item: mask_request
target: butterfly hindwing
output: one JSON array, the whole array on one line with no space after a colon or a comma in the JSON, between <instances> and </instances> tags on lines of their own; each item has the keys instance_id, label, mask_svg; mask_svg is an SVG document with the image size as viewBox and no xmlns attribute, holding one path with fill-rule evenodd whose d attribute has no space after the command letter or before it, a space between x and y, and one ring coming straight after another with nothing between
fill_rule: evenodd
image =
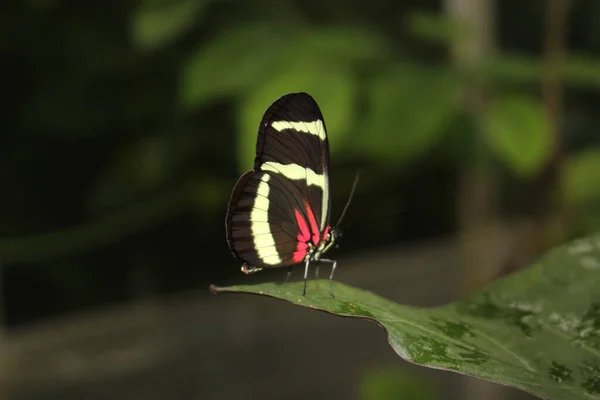
<instances>
[{"instance_id":1,"label":"butterfly hindwing","mask_svg":"<svg viewBox=\"0 0 600 400\"><path fill-rule=\"evenodd\" d=\"M259 127L254 170L243 175L234 188L227 213L226 226L229 246L236 257L254 267L275 267L294 264L303 260L309 241L316 245L325 238L329 222L330 199L329 192L329 150L325 125L321 112L313 98L305 93L296 93L283 96L271 105L265 113Z\"/></svg>"}]
</instances>

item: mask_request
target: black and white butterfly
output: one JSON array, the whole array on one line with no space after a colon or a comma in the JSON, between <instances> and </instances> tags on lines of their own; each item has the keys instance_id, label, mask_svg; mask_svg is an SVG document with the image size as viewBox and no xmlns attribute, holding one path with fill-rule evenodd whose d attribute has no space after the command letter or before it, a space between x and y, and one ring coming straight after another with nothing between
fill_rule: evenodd
<instances>
[{"instance_id":1,"label":"black and white butterfly","mask_svg":"<svg viewBox=\"0 0 600 400\"><path fill-rule=\"evenodd\" d=\"M290 93L276 100L266 111L259 126L254 169L245 173L238 181L233 190L227 212L226 221L227 241L234 256L243 261L242 272L251 273L267 268L288 267L288 277L291 266L304 262L304 293L305 294L308 269L311 262L326 262L332 264L329 289L332 296L331 283L336 267L336 260L321 258L323 254L331 248L339 237L339 230L330 226L331 195L330 190L330 153L325 122L316 101L308 93Z\"/></svg>"}]
</instances>

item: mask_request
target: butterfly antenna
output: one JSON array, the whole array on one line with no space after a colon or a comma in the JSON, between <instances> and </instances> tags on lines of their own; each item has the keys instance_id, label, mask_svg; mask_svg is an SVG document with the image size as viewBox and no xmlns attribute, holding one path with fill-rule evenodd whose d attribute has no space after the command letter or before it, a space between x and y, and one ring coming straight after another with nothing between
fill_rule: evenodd
<instances>
[{"instance_id":1,"label":"butterfly antenna","mask_svg":"<svg viewBox=\"0 0 600 400\"><path fill-rule=\"evenodd\" d=\"M337 223L335 226L339 228L340 224L348 209L355 192L356 187L358 183L360 175L360 169L356 175L353 184L349 197Z\"/></svg>"}]
</instances>

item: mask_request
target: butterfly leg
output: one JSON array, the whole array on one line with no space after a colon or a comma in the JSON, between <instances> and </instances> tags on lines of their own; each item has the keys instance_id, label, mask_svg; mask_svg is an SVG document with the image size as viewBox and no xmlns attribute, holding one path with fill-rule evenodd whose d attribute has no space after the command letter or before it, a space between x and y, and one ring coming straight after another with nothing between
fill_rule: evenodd
<instances>
[{"instance_id":1,"label":"butterfly leg","mask_svg":"<svg viewBox=\"0 0 600 400\"><path fill-rule=\"evenodd\" d=\"M329 292L332 297L335 298L334 294L331 287L331 283L333 279L334 273L336 268L337 262L336 260L324 259L320 259L320 261L333 263L332 264L332 266L331 273L329 279Z\"/></svg>"},{"instance_id":2,"label":"butterfly leg","mask_svg":"<svg viewBox=\"0 0 600 400\"><path fill-rule=\"evenodd\" d=\"M307 280L308 272L310 261L310 260L308 257L305 262L304 282L303 296L305 296L306 292Z\"/></svg>"},{"instance_id":3,"label":"butterfly leg","mask_svg":"<svg viewBox=\"0 0 600 400\"><path fill-rule=\"evenodd\" d=\"M319 272L319 260L317 260L314 269L315 267L315 290L318 290L318 286Z\"/></svg>"}]
</instances>

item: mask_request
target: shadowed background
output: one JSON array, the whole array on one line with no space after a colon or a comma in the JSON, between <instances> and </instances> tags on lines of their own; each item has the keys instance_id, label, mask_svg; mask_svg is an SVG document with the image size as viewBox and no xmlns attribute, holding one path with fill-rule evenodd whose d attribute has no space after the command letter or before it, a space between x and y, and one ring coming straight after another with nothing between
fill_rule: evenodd
<instances>
[{"instance_id":1,"label":"shadowed background","mask_svg":"<svg viewBox=\"0 0 600 400\"><path fill-rule=\"evenodd\" d=\"M3 73L0 144L0 264L1 274L0 395L9 399L320 398L395 399L531 399L516 390L454 374L411 366L393 353L382 330L363 321L346 320L251 296L210 296L207 286L282 280L286 270L267 271L250 277L242 275L225 242L224 221L229 194L239 176L252 166L258 124L266 108L282 94L301 90L310 93L320 105L328 127L332 167L333 223L338 219L358 168L363 174L342 228L345 236L333 254L338 260L337 279L407 304L433 306L464 296L498 277L524 267L550 246L600 228L600 143L599 126L600 46L600 3L590 0L507 1L455 0L434 1L378 0L372 2L167 0L84 2L61 0L30 0L0 5L0 50ZM301 278L301 267L291 277Z\"/></svg>"}]
</instances>

